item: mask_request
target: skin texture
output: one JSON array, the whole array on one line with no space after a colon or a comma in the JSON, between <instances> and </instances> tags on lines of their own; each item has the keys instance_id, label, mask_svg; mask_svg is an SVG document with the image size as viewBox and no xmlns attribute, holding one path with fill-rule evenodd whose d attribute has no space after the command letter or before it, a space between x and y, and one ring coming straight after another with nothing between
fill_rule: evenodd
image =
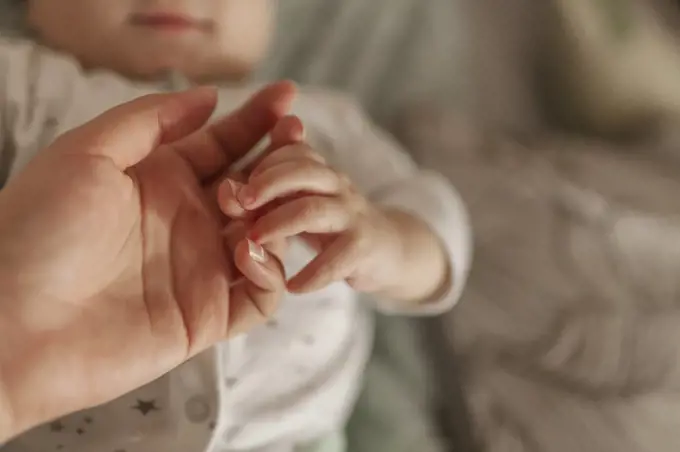
<instances>
[{"instance_id":1,"label":"skin texture","mask_svg":"<svg viewBox=\"0 0 680 452\"><path fill-rule=\"evenodd\" d=\"M296 293L307 293L317 291L336 281L345 281L357 291L382 295L394 301L415 305L431 300L452 282L448 280L448 257L436 236L423 221L409 214L374 204L360 193L349 177L328 166L322 157L303 141L303 126L297 117L287 117L280 122L288 130L295 131L299 139L267 155L254 165L245 184L235 180L224 181L218 192L218 201L221 209L228 216L244 224L243 228L252 242L265 245L298 236L318 253L315 259L287 282L287 290Z\"/></svg>"},{"instance_id":2,"label":"skin texture","mask_svg":"<svg viewBox=\"0 0 680 452\"><path fill-rule=\"evenodd\" d=\"M265 88L240 109L209 127L203 127L215 107L216 93L208 88L170 95L152 95L121 106L60 137L0 191L0 332L0 441L60 415L101 404L157 378L218 341L243 332L264 321L273 312L285 288L285 276L277 258L282 248L273 242L264 253L271 258L259 263L249 255L247 242L228 243L221 232L226 220L216 207L213 185L216 177L271 131L274 142L290 140L287 130L276 125L287 112L294 93L293 85L283 82ZM235 286L230 283L245 276L244 282Z\"/></svg>"},{"instance_id":3,"label":"skin texture","mask_svg":"<svg viewBox=\"0 0 680 452\"><path fill-rule=\"evenodd\" d=\"M436 237L423 222L405 213L378 209L357 193L349 180L324 165L302 140L301 126L297 118L285 118L293 96L293 87L286 82L267 88L243 108L213 126L204 128L217 100L213 91L201 90L174 96L151 96L120 107L58 139L0 192L0 275L2 315L0 319L0 441L57 416L106 402L162 375L218 341L240 334L269 318L285 290L309 292L343 279L359 291L383 294L414 305L430 299L448 283L447 256ZM133 78L153 78L175 70L197 80L236 80L249 74L266 50L272 11L268 0L29 0L30 23L46 44L77 57L86 67L111 69ZM263 173L286 155L312 173L280 172L269 185L269 198L260 198L261 208L275 208L258 223L230 223L216 202L226 167L244 155L267 133L271 137L270 158L254 171ZM321 254L303 273L287 283L281 263L287 239L300 235ZM209 26L179 31L138 25L138 14L172 13ZM311 195L328 195L326 206L291 208L298 190ZM313 183L291 193L286 186L291 179L312 181L336 187L328 194ZM249 185L252 174L235 174L231 182Z\"/></svg>"},{"instance_id":4,"label":"skin texture","mask_svg":"<svg viewBox=\"0 0 680 452\"><path fill-rule=\"evenodd\" d=\"M133 78L152 78L176 71L197 81L220 80L237 80L250 74L253 68L265 56L272 26L274 4L271 0L28 0L29 23L45 44L76 57L86 67L107 68ZM144 19L159 13L181 17L192 22L190 27L181 27L147 23Z\"/></svg>"}]
</instances>

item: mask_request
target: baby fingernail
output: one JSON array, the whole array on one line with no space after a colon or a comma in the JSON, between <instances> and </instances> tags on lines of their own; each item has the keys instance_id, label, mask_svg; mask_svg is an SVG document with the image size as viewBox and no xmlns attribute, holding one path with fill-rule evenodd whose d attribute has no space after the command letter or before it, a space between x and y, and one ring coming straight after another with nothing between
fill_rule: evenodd
<instances>
[{"instance_id":1,"label":"baby fingernail","mask_svg":"<svg viewBox=\"0 0 680 452\"><path fill-rule=\"evenodd\" d=\"M257 244L251 240L247 240L249 254L253 261L260 263L265 263L267 260L267 254L265 250L262 246Z\"/></svg>"},{"instance_id":2,"label":"baby fingernail","mask_svg":"<svg viewBox=\"0 0 680 452\"><path fill-rule=\"evenodd\" d=\"M226 179L230 187L232 194L232 195L240 204L240 194L244 187L244 184L235 181L230 179Z\"/></svg>"},{"instance_id":3,"label":"baby fingernail","mask_svg":"<svg viewBox=\"0 0 680 452\"><path fill-rule=\"evenodd\" d=\"M236 194L236 196L242 207L247 208L254 201L254 197L251 192L251 190L246 187L242 187Z\"/></svg>"}]
</instances>

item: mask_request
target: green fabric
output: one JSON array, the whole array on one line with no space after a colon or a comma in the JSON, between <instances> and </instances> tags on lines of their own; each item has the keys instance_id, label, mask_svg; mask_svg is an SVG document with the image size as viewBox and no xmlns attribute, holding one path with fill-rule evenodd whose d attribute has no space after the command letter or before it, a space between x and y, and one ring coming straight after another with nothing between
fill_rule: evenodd
<instances>
[{"instance_id":1,"label":"green fabric","mask_svg":"<svg viewBox=\"0 0 680 452\"><path fill-rule=\"evenodd\" d=\"M363 390L345 432L338 432L311 444L297 448L295 452L442 452L448 450L435 431L434 416L428 406L430 382L429 368L423 354L416 326L412 320L402 318L378 316L376 328L376 340L372 358L367 368Z\"/></svg>"},{"instance_id":2,"label":"green fabric","mask_svg":"<svg viewBox=\"0 0 680 452\"><path fill-rule=\"evenodd\" d=\"M631 0L597 0L606 26L610 28L613 36L618 40L624 41L627 38L631 37L635 22L635 13L634 6Z\"/></svg>"},{"instance_id":3,"label":"green fabric","mask_svg":"<svg viewBox=\"0 0 680 452\"><path fill-rule=\"evenodd\" d=\"M353 94L379 122L389 121L409 103L425 100L447 102L459 99L463 92L463 75L461 61L463 57L462 21L459 12L459 1L451 0L281 0L278 33L268 60L257 75L263 79L290 78L302 84L332 87Z\"/></svg>"},{"instance_id":4,"label":"green fabric","mask_svg":"<svg viewBox=\"0 0 680 452\"><path fill-rule=\"evenodd\" d=\"M0 34L5 35L20 35L24 33L22 16L23 18L23 8L21 2L18 0L0 0Z\"/></svg>"},{"instance_id":5,"label":"green fabric","mask_svg":"<svg viewBox=\"0 0 680 452\"><path fill-rule=\"evenodd\" d=\"M425 358L414 321L402 318L378 316L377 323L375 349L365 375L365 386L347 428L347 452L440 452L447 450L436 432L433 412L428 405L431 376L428 371L430 367Z\"/></svg>"},{"instance_id":6,"label":"green fabric","mask_svg":"<svg viewBox=\"0 0 680 452\"><path fill-rule=\"evenodd\" d=\"M295 452L347 452L346 441L344 434L341 432L336 432L311 444L297 447Z\"/></svg>"}]
</instances>

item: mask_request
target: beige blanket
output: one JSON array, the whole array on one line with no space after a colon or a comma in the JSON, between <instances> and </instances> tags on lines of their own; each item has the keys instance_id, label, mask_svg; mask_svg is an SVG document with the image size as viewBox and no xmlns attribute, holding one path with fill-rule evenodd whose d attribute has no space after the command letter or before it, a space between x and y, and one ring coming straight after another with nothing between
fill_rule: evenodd
<instances>
[{"instance_id":1,"label":"beige blanket","mask_svg":"<svg viewBox=\"0 0 680 452\"><path fill-rule=\"evenodd\" d=\"M512 138L487 131L454 113L422 115L408 124L405 136L421 163L447 173L470 207L476 238L476 256L467 292L461 305L445 320L450 341L448 354L441 359L460 359L467 402L477 438L485 450L493 452L674 452L680 450L680 164L668 154L647 149L626 149L605 144L557 137Z\"/></svg>"}]
</instances>

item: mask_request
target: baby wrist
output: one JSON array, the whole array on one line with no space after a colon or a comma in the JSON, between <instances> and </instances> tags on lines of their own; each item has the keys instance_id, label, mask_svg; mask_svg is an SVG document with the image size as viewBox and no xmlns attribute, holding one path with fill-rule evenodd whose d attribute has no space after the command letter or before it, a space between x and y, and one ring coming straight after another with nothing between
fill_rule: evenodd
<instances>
[{"instance_id":1,"label":"baby wrist","mask_svg":"<svg viewBox=\"0 0 680 452\"><path fill-rule=\"evenodd\" d=\"M393 260L395 264L393 271L394 275L392 280L394 284L389 290L385 291L381 294L401 304L405 303L415 305L428 302L436 298L450 282L448 276L449 264L446 252L440 240L429 227L426 223L409 213L396 209L387 209L385 213L391 224L391 228L395 237L393 242L398 244L398 253L399 257Z\"/></svg>"}]
</instances>

